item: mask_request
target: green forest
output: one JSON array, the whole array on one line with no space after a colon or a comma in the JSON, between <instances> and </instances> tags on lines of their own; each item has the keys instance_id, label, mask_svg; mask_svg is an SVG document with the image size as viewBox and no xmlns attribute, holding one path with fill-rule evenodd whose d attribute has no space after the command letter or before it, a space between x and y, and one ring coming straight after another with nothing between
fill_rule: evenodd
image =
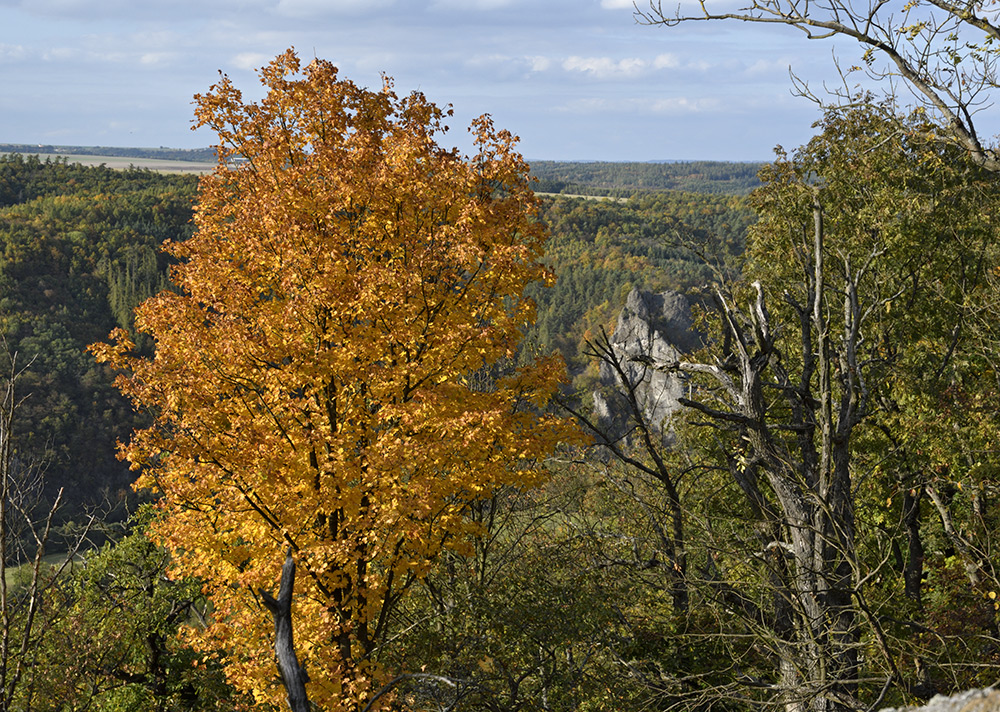
<instances>
[{"instance_id":1,"label":"green forest","mask_svg":"<svg viewBox=\"0 0 1000 712\"><path fill-rule=\"evenodd\" d=\"M167 259L157 251L164 239L182 239L191 233L191 211L196 189L195 180L135 170L117 171L11 155L0 159L0 207L3 227L2 302L7 359L4 372L16 371L24 398L15 424L18 457L44 467L51 494L65 486L67 501L92 504L103 498L113 503L126 496L132 477L115 456L115 441L127 435L137 420L112 386L109 374L84 352L86 345L102 338L115 326L130 328L134 306L166 286Z\"/></svg>"},{"instance_id":2,"label":"green forest","mask_svg":"<svg viewBox=\"0 0 1000 712\"><path fill-rule=\"evenodd\" d=\"M396 114L435 125L436 109L415 95L390 108L360 92L358 122L384 111L395 151L244 143L239 149L276 171L230 166L207 178L83 166L16 153L0 156L0 367L0 709L78 711L279 709L293 702L296 675L317 710L865 710L909 704L1000 680L1000 575L997 571L997 434L1000 193L993 173L925 122L872 104L829 110L809 143L767 165L535 163L529 172L486 122L479 126L487 157L468 162L392 133ZM668 359L621 351L610 336L631 290L683 292L690 300L703 348ZM657 373L684 385L679 409L668 422L652 418L646 388ZM273 652L283 621L295 628L298 665ZM609 428L593 411L597 391L616 407L624 429ZM240 136L265 135L257 121L281 122L254 110ZM337 482L335 507L319 497L321 477Z\"/></svg>"}]
</instances>

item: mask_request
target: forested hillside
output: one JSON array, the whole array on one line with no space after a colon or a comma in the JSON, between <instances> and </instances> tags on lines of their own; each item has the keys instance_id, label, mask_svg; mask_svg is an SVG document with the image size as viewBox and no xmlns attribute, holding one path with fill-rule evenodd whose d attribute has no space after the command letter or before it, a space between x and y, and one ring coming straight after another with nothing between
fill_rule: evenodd
<instances>
[{"instance_id":1,"label":"forested hillside","mask_svg":"<svg viewBox=\"0 0 1000 712\"><path fill-rule=\"evenodd\" d=\"M541 192L613 196L629 196L637 192L655 192L669 190L730 195L745 194L760 184L756 176L762 164L707 161L647 163L609 162L575 162L531 161L532 175L539 180L537 189Z\"/></svg>"},{"instance_id":2,"label":"forested hillside","mask_svg":"<svg viewBox=\"0 0 1000 712\"><path fill-rule=\"evenodd\" d=\"M538 317L527 341L544 354L557 347L576 371L585 365L582 355L584 340L598 336L602 328L613 331L613 323L631 288L659 291L669 289L696 293L716 279L713 269L732 276L738 271L737 259L742 253L747 227L755 220L743 197L663 190L655 193L641 192L629 198L615 201L549 196L543 198L541 218L550 231L544 260L558 277L553 287L532 286L528 293L538 302ZM642 180L641 170L631 179Z\"/></svg>"},{"instance_id":3,"label":"forested hillside","mask_svg":"<svg viewBox=\"0 0 1000 712\"><path fill-rule=\"evenodd\" d=\"M106 525L90 529L90 538L135 505L129 486L136 476L116 456L116 444L148 421L146 413L136 413L112 386L113 373L85 351L88 345L105 339L118 326L138 339L140 353L151 353L152 343L133 329L133 308L158 291L171 288L167 280L168 257L159 250L164 241L185 241L191 236L196 180L189 176L168 176L142 170L117 171L15 154L0 158L0 305L7 351L15 360L17 396L23 398L12 425L18 461L41 466L45 484L35 516L40 516L62 487L65 499L54 523L82 522L87 511L98 510ZM538 321L526 336L527 349L536 356L559 349L578 372L585 368L584 343L611 323L629 288L696 287L710 279L710 273L689 248L705 248L718 268L732 272L750 217L741 198L690 193L641 191L625 200L591 200L554 196L543 199L541 217L549 232L545 261L558 277L553 288L533 283L529 291L538 301ZM191 709L238 694L221 684L215 664L192 676L168 662L190 654L174 650L168 636L200 605L189 586L154 585L167 562L135 534L97 559L57 593L36 599L56 632L67 626L92 632L96 644L86 652L73 652L58 643L63 633L34 633L40 657L29 688L18 682L12 689L59 696L70 706L89 703L99 709L113 709L127 699ZM491 628L510 616L527 615L528 628L514 636L533 635L541 621L522 607L533 589L515 592L494 587L491 596L511 596L512 609L491 597L430 629L418 624L413 651L432 644L437 650L427 660L449 652L436 641L439 633L476 615ZM144 586L155 603L125 604ZM618 177L623 188L642 181L640 172ZM542 553L533 549L517 555L518 568ZM10 554L12 566L32 551L30 536L21 555ZM52 541L70 541L76 528L68 527ZM419 605L399 612L404 618L419 614ZM141 650L145 663L128 663ZM112 644L106 625L119 631ZM509 664L532 665L530 657ZM167 617L154 624L156 610Z\"/></svg>"},{"instance_id":4,"label":"forested hillside","mask_svg":"<svg viewBox=\"0 0 1000 712\"><path fill-rule=\"evenodd\" d=\"M111 386L108 373L83 352L86 346L105 337L115 325L131 328L131 311L142 301L166 286L167 258L158 251L163 240L184 240L188 235L197 179L138 170L118 171L14 154L0 158L0 219L2 302L8 347L26 370L20 385L27 397L17 424L22 455L46 464L50 486L67 486L71 501L83 503L124 492L132 477L114 455L114 442L126 436L138 421ZM740 198L667 192L641 195L622 201L597 201L557 197L544 198L542 217L550 232L545 261L559 277L554 287L532 286L540 316L527 341L541 353L559 348L567 359L581 368L581 340L612 322L630 288L688 288L706 283L710 275L696 257L680 244L689 241L724 247L711 252L723 263L739 253L749 216ZM620 177L621 187L635 187L643 173L635 170ZM575 164L563 164L569 173Z\"/></svg>"},{"instance_id":5,"label":"forested hillside","mask_svg":"<svg viewBox=\"0 0 1000 712\"><path fill-rule=\"evenodd\" d=\"M166 258L157 252L162 241L189 237L195 180L137 170L115 171L11 155L0 159L0 297L6 352L16 357L15 369L25 369L19 381L19 395L24 398L16 424L18 457L44 466L49 491L65 486L72 505L93 504L106 497L115 500L127 489L132 477L115 455L115 441L126 436L139 420L111 385L110 373L84 352L88 344L105 337L113 326L130 327L133 307L166 286ZM5 356L4 372L11 367Z\"/></svg>"},{"instance_id":6,"label":"forested hillside","mask_svg":"<svg viewBox=\"0 0 1000 712\"><path fill-rule=\"evenodd\" d=\"M290 149L285 131L254 148L273 166L301 160L295 177L232 167L204 183L194 236L195 179L9 157L0 159L0 304L7 347L20 367L10 483L21 486L29 462L45 463L46 499L67 488L66 541L95 502L124 503L135 475L114 458L119 439L159 508L142 510L102 551L83 552L85 566L46 569L27 524L1 563L18 579L14 626L37 610L41 627L0 634L30 641L32 672L8 685L14 700L41 699L57 710L279 708L295 669L277 676L272 653L275 620L292 621L309 680L300 692L329 709L489 710L770 710L855 712L997 681L1000 663L996 431L999 196L992 175L926 134L925 124L868 108L829 112L812 142L763 169L761 187L750 195L645 189L646 169L615 171L616 199L544 195L535 216L525 164L498 148L473 169L419 140L374 159L364 143L355 161ZM620 350L606 337L633 287L682 290L703 306L704 351L659 361ZM682 380L684 408L664 422L643 390L653 370ZM613 429L588 403L599 387L618 410ZM537 319L518 344L516 326L530 310L522 291L537 302ZM145 407L136 414L113 387L110 362L122 376L118 386ZM541 284L536 257L557 276L552 286ZM326 189L332 174L349 176L337 192ZM419 102L404 115L434 116ZM482 124L484 141L503 141Z\"/></svg>"}]
</instances>

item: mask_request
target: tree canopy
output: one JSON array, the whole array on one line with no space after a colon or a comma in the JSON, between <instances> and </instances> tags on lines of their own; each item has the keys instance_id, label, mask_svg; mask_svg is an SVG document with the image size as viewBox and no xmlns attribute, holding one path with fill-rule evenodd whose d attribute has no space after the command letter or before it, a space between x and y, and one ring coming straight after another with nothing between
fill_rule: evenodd
<instances>
[{"instance_id":1,"label":"tree canopy","mask_svg":"<svg viewBox=\"0 0 1000 712\"><path fill-rule=\"evenodd\" d=\"M111 344L94 346L100 359L126 371L117 383L140 407L152 409L155 424L134 434L124 453L143 474L138 484L162 493L158 536L174 550L177 570L204 578L215 616L196 644L230 650L229 679L261 700L277 700L268 621L258 590L273 590L287 549L301 569L294 605L295 631L314 701L327 710L360 710L383 675L377 663L396 604L443 550L464 550L477 526L465 516L468 505L502 486L526 487L541 481L539 462L572 433L565 421L540 412L561 379L561 362L548 359L516 371L503 366L514 357L521 330L533 317L533 304L521 296L526 283L547 277L537 262L545 236L514 137L481 117L472 127L479 153L469 160L435 143L447 114L417 93L399 98L388 81L376 92L340 78L334 65L318 59L304 68L290 50L259 72L267 96L248 104L226 76L198 101L197 121L219 133L219 167L201 182L195 236L166 248L181 262L171 273L177 291L164 291L138 308L135 327L156 341L154 358L132 355L133 340L120 329Z\"/></svg>"}]
</instances>

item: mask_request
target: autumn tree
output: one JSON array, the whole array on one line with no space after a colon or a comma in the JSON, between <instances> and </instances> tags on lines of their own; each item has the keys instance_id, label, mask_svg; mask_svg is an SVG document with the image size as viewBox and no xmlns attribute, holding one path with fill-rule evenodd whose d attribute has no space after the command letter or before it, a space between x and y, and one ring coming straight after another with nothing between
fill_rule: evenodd
<instances>
[{"instance_id":1,"label":"autumn tree","mask_svg":"<svg viewBox=\"0 0 1000 712\"><path fill-rule=\"evenodd\" d=\"M229 679L264 703L280 701L271 647L271 621L260 592L275 591L287 550L298 570L293 609L298 658L309 674L309 698L323 710L361 710L388 673L378 665L398 604L443 551L466 552L478 528L467 509L503 486L530 487L544 478L538 464L569 431L566 422L541 412L561 377L561 363L546 359L496 380L476 377L516 352L522 327L533 318L533 304L522 296L525 284L547 277L537 262L545 235L515 138L483 116L470 127L479 153L470 159L436 144L449 113L415 93L399 98L388 81L376 92L340 78L334 65L318 59L303 68L291 49L259 72L265 98L249 103L226 76L197 100L197 124L218 132L219 165L201 184L194 238L166 247L181 263L171 272L176 291L164 291L138 308L135 327L155 340L154 358L137 357L127 333L117 331L111 344L94 346L99 358L122 370L119 387L153 417L153 426L136 432L122 452L142 475L137 485L158 491L163 515L153 530L174 551L177 572L204 578L215 616L207 629L190 634L198 647L230 650Z\"/></svg>"}]
</instances>

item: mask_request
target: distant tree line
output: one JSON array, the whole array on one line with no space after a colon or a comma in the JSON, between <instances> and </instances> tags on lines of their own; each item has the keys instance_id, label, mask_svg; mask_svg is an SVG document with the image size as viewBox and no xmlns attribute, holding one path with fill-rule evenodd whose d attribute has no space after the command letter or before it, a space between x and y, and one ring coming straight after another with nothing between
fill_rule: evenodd
<instances>
[{"instance_id":1,"label":"distant tree line","mask_svg":"<svg viewBox=\"0 0 1000 712\"><path fill-rule=\"evenodd\" d=\"M75 146L36 144L0 144L0 153L39 154L79 155L171 160L195 162L215 162L216 155L214 148L183 149L163 147L154 148L94 146Z\"/></svg>"},{"instance_id":2,"label":"distant tree line","mask_svg":"<svg viewBox=\"0 0 1000 712\"><path fill-rule=\"evenodd\" d=\"M707 161L677 162L578 162L533 161L531 165L532 175L539 181L535 189L540 192L627 197L637 192L654 192L672 190L702 193L740 195L748 193L760 184L757 175L762 163L738 163Z\"/></svg>"}]
</instances>

